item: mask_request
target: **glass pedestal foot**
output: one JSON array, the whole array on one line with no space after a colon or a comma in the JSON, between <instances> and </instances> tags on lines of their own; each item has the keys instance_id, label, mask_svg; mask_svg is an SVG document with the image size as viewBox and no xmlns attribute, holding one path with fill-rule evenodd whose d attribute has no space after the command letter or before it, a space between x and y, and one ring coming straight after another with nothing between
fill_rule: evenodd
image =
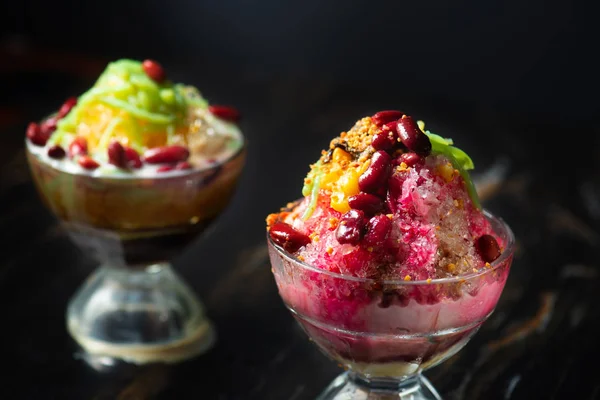
<instances>
[{"instance_id":1,"label":"glass pedestal foot","mask_svg":"<svg viewBox=\"0 0 600 400\"><path fill-rule=\"evenodd\" d=\"M368 379L351 372L346 372L337 377L316 400L430 400L441 400L441 397L426 378L420 374L401 381L390 379Z\"/></svg>"},{"instance_id":2,"label":"glass pedestal foot","mask_svg":"<svg viewBox=\"0 0 600 400\"><path fill-rule=\"evenodd\" d=\"M139 268L114 268L107 266L100 266L88 279L71 300L67 312L67 326L70 334L86 353L85 358L103 359L107 360L114 359L134 364L161 363L174 363L188 359L202 353L211 347L215 339L215 333L211 323L205 316L203 306L194 294L174 272L168 263L162 263Z\"/></svg>"}]
</instances>

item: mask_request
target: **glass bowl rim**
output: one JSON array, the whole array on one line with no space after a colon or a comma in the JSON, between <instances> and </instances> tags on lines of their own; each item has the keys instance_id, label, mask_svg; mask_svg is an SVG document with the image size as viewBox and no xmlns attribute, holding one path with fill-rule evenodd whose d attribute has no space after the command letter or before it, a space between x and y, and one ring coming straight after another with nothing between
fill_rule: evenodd
<instances>
[{"instance_id":1,"label":"glass bowl rim","mask_svg":"<svg viewBox=\"0 0 600 400\"><path fill-rule=\"evenodd\" d=\"M482 270L452 277L431 279L425 280L406 281L402 279L398 280L379 280L371 278L364 278L328 271L311 265L305 262L300 260L275 243L267 232L267 239L269 247L273 247L281 256L304 269L329 276L333 278L356 282L365 283L400 286L412 286L459 283L464 282L492 273L507 262L514 253L515 249L515 239L514 234L508 224L502 218L495 216L486 209L482 209L483 214L487 219L497 223L501 226L506 236L506 243L503 251L499 257L491 263L491 267L482 269Z\"/></svg>"}]
</instances>

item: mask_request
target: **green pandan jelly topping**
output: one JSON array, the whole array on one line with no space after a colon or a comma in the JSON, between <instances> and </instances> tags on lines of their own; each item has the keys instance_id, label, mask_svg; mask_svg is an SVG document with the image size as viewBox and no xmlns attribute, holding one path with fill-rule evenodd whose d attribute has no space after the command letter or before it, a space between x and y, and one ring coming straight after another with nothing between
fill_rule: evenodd
<instances>
[{"instance_id":1,"label":"green pandan jelly topping","mask_svg":"<svg viewBox=\"0 0 600 400\"><path fill-rule=\"evenodd\" d=\"M469 195L473 203L477 208L481 209L481 205L474 185L468 171L474 169L474 165L472 160L465 152L458 148L453 146L453 142L452 139L442 137L429 131L424 131L429 138L432 145L432 153L442 154L448 158L459 172L465 183Z\"/></svg>"},{"instance_id":2,"label":"green pandan jelly topping","mask_svg":"<svg viewBox=\"0 0 600 400\"><path fill-rule=\"evenodd\" d=\"M186 117L190 107L206 108L208 104L195 87L175 84L168 80L159 83L150 78L144 71L141 61L122 59L109 64L97 80L93 87L79 97L77 104L66 117L59 121L57 128L50 139L52 143L66 144L62 139L76 134L81 122L91 126L98 124L95 133L98 149L105 150L115 132L125 133L132 147L141 150L146 148L144 134L161 132L170 136L180 127L187 123ZM110 109L111 115L103 116L101 110Z\"/></svg>"},{"instance_id":3,"label":"green pandan jelly topping","mask_svg":"<svg viewBox=\"0 0 600 400\"><path fill-rule=\"evenodd\" d=\"M311 216L315 209L317 203L322 175L320 171L320 161L315 164L315 166L308 175L312 174L312 178L315 180L309 185L305 184L302 191L303 195L306 197L310 195L310 200L308 205L302 217L303 220L307 220Z\"/></svg>"}]
</instances>

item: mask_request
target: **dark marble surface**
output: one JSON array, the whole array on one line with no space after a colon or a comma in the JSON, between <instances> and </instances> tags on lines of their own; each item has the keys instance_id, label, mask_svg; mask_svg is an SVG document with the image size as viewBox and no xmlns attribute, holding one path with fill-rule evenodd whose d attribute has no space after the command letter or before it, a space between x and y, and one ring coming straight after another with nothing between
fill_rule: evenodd
<instances>
[{"instance_id":1,"label":"dark marble surface","mask_svg":"<svg viewBox=\"0 0 600 400\"><path fill-rule=\"evenodd\" d=\"M196 70L184 65L169 67L173 77L198 85L211 102L236 104L244 114L242 126L249 140L248 162L235 198L208 234L199 239L173 263L205 303L218 331L217 346L199 358L174 366L156 366L97 372L82 361L65 328L64 313L69 297L93 270L96 263L71 244L53 216L43 208L31 182L22 147L25 123L55 109L65 97L85 90L106 62L71 55L3 49L0 55L0 173L0 305L3 362L9 368L0 386L1 399L228 399L295 400L312 399L341 371L309 342L280 301L268 264L264 236L264 216L299 195L303 176L331 136L349 127L357 118L383 108L400 108L427 121L431 130L451 137L475 159L477 183L485 206L511 224L519 244L510 278L496 311L469 344L453 358L426 373L446 399L600 399L600 383L594 363L600 352L600 306L598 247L600 240L600 160L597 122L569 124L553 117L503 114L483 105L424 98L417 93L406 93L385 84L362 83L346 84L302 78L278 78L264 84L222 71Z\"/></svg>"}]
</instances>

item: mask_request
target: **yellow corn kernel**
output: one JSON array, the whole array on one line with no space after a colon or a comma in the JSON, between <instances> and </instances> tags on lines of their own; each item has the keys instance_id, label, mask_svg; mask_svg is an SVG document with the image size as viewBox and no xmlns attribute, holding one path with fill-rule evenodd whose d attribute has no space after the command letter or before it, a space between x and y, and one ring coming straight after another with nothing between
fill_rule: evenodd
<instances>
[{"instance_id":1,"label":"yellow corn kernel","mask_svg":"<svg viewBox=\"0 0 600 400\"><path fill-rule=\"evenodd\" d=\"M340 190L344 193L346 197L349 197L358 194L360 191L358 181L359 176L355 169L349 169L342 175L338 182L338 186Z\"/></svg>"},{"instance_id":2,"label":"yellow corn kernel","mask_svg":"<svg viewBox=\"0 0 600 400\"><path fill-rule=\"evenodd\" d=\"M333 152L332 157L333 162L340 164L347 163L351 161L352 159L351 155L342 149L338 147L336 147Z\"/></svg>"},{"instance_id":3,"label":"yellow corn kernel","mask_svg":"<svg viewBox=\"0 0 600 400\"><path fill-rule=\"evenodd\" d=\"M370 165L371 160L369 159L368 158L360 167L358 173L358 175L362 175L368 168Z\"/></svg>"},{"instance_id":4,"label":"yellow corn kernel","mask_svg":"<svg viewBox=\"0 0 600 400\"><path fill-rule=\"evenodd\" d=\"M336 167L337 168L333 168L321 178L321 182L320 187L324 189L333 191L337 183L341 177L343 172L341 169Z\"/></svg>"},{"instance_id":5,"label":"yellow corn kernel","mask_svg":"<svg viewBox=\"0 0 600 400\"><path fill-rule=\"evenodd\" d=\"M344 213L350 210L350 207L348 203L347 197L341 192L334 192L333 194L332 192L330 204L332 208L339 212Z\"/></svg>"}]
</instances>

